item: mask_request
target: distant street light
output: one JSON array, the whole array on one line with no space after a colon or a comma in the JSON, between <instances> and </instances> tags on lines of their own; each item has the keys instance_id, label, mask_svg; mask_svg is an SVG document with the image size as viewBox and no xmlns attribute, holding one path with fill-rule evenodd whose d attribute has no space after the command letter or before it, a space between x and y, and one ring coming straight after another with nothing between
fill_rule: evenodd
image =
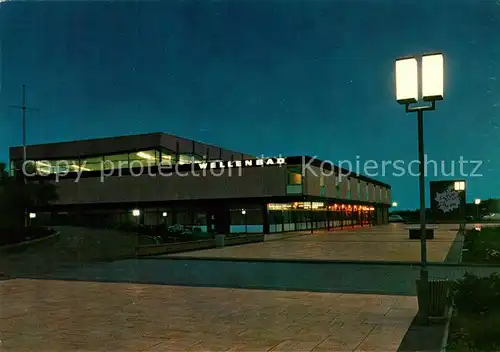
<instances>
[{"instance_id":1,"label":"distant street light","mask_svg":"<svg viewBox=\"0 0 500 352\"><path fill-rule=\"evenodd\" d=\"M439 53L435 54L423 55L421 59L421 70L419 70L419 63L415 57L409 57L396 60L395 67L396 99L398 103L405 105L406 112L417 112L418 136L419 178L420 204L420 222L421 256L420 279L422 286L422 305L420 315L426 325L429 321L429 297L430 292L427 262L426 233L425 202L424 148L423 127L423 112L426 110L435 110L435 101L443 99L444 64L443 55ZM432 105L410 106L410 105L419 102L420 98L424 101L429 101ZM421 71L421 87L419 87L419 71Z\"/></svg>"},{"instance_id":2,"label":"distant street light","mask_svg":"<svg viewBox=\"0 0 500 352\"><path fill-rule=\"evenodd\" d=\"M31 219L35 219L36 217L36 213L29 213L29 218Z\"/></svg>"},{"instance_id":3,"label":"distant street light","mask_svg":"<svg viewBox=\"0 0 500 352\"><path fill-rule=\"evenodd\" d=\"M398 203L396 202L392 202L392 207L397 207L398 205Z\"/></svg>"},{"instance_id":4,"label":"distant street light","mask_svg":"<svg viewBox=\"0 0 500 352\"><path fill-rule=\"evenodd\" d=\"M139 209L133 209L132 212L133 217L136 217L137 219L136 221L139 226L139 220L140 222L139 218L141 213Z\"/></svg>"},{"instance_id":5,"label":"distant street light","mask_svg":"<svg viewBox=\"0 0 500 352\"><path fill-rule=\"evenodd\" d=\"M242 215L244 215L245 229L245 233L248 233L247 216L246 213L247 215L247 213L245 209L242 209L241 212Z\"/></svg>"},{"instance_id":6,"label":"distant street light","mask_svg":"<svg viewBox=\"0 0 500 352\"><path fill-rule=\"evenodd\" d=\"M476 205L476 219L479 220L479 208L481 201L480 199L476 198L474 202Z\"/></svg>"}]
</instances>

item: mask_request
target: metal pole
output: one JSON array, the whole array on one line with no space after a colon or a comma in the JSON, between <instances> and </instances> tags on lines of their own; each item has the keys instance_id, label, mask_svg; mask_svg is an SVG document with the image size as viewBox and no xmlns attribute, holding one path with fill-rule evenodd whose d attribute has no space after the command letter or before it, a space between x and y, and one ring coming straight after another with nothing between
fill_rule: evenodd
<instances>
[{"instance_id":1,"label":"metal pole","mask_svg":"<svg viewBox=\"0 0 500 352\"><path fill-rule=\"evenodd\" d=\"M312 200L310 203L310 209L311 225L311 235L313 232L314 221L313 219L313 215Z\"/></svg>"},{"instance_id":2,"label":"metal pole","mask_svg":"<svg viewBox=\"0 0 500 352\"><path fill-rule=\"evenodd\" d=\"M24 192L24 201L26 201L26 188L27 184L26 173L24 172L26 165L27 154L26 137L26 86L22 84L22 132L23 154L23 165L22 170L23 174ZM27 227L28 225L27 207L25 202L24 207L24 226Z\"/></svg>"},{"instance_id":3,"label":"metal pole","mask_svg":"<svg viewBox=\"0 0 500 352\"><path fill-rule=\"evenodd\" d=\"M424 324L428 324L429 302L429 281L427 263L426 235L425 200L425 185L424 162L424 150L423 127L423 110L417 110L418 118L418 145L419 167L419 180L420 202L420 216L421 250L421 257L420 280L422 292L422 308L421 317Z\"/></svg>"},{"instance_id":4,"label":"metal pole","mask_svg":"<svg viewBox=\"0 0 500 352\"><path fill-rule=\"evenodd\" d=\"M477 204L476 209L477 209L476 214L477 212L476 216L476 219L479 220L479 204Z\"/></svg>"}]
</instances>

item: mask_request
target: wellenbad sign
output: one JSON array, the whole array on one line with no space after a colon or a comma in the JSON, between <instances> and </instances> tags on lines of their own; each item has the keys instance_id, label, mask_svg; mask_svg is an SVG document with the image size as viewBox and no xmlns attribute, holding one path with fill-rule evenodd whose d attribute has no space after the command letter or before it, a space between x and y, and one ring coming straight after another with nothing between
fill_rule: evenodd
<instances>
[{"instance_id":1,"label":"wellenbad sign","mask_svg":"<svg viewBox=\"0 0 500 352\"><path fill-rule=\"evenodd\" d=\"M252 167L255 166L261 166L261 167L277 165L282 165L286 164L285 158L261 158L259 159L251 159L240 161L242 160L230 161L216 161L207 163L205 162L198 164L201 170L202 169L230 168Z\"/></svg>"}]
</instances>

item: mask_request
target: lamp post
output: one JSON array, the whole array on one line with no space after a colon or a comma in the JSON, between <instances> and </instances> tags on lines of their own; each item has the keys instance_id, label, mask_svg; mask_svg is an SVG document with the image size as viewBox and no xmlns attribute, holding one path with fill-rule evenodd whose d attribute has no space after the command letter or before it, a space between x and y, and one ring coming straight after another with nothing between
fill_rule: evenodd
<instances>
[{"instance_id":1,"label":"lamp post","mask_svg":"<svg viewBox=\"0 0 500 352\"><path fill-rule=\"evenodd\" d=\"M139 225L140 210L138 209L134 209L132 210L132 214L137 220L137 224Z\"/></svg>"},{"instance_id":2,"label":"lamp post","mask_svg":"<svg viewBox=\"0 0 500 352\"><path fill-rule=\"evenodd\" d=\"M454 190L455 192L459 192L460 206L460 213L462 230L466 229L465 228L465 207L466 202L464 202L465 204L462 204L462 197L460 197L460 192L465 192L466 184L465 186L465 181L455 181L454 184ZM464 198L465 200L465 196L464 194Z\"/></svg>"},{"instance_id":3,"label":"lamp post","mask_svg":"<svg viewBox=\"0 0 500 352\"><path fill-rule=\"evenodd\" d=\"M168 213L166 212L162 212L163 223L165 228L167 228L167 219Z\"/></svg>"},{"instance_id":4,"label":"lamp post","mask_svg":"<svg viewBox=\"0 0 500 352\"><path fill-rule=\"evenodd\" d=\"M479 208L481 201L481 199L477 199L479 198L475 199L474 203L476 204L476 217L478 221L479 219Z\"/></svg>"},{"instance_id":5,"label":"lamp post","mask_svg":"<svg viewBox=\"0 0 500 352\"><path fill-rule=\"evenodd\" d=\"M245 209L242 209L241 212L242 215L244 215L245 229L245 233L248 233L247 222L247 217L246 213L247 214Z\"/></svg>"},{"instance_id":6,"label":"lamp post","mask_svg":"<svg viewBox=\"0 0 500 352\"><path fill-rule=\"evenodd\" d=\"M429 320L429 281L427 263L425 204L424 146L423 129L423 112L427 110L435 110L435 101L443 99L443 70L444 62L442 53L423 55L421 58L421 68L419 71L419 63L415 57L407 57L396 60L395 67L396 98L398 103L405 105L406 112L417 112L418 139L419 176L420 210L420 224L421 256L420 270L421 296L422 305L419 314L424 324L428 324ZM421 105L416 104L422 100L431 104Z\"/></svg>"}]
</instances>

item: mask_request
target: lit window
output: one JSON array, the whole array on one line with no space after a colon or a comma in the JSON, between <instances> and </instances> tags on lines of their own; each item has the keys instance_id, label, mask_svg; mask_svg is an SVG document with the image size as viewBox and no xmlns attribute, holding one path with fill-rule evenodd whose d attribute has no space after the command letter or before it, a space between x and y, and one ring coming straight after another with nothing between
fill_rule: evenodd
<instances>
[{"instance_id":1,"label":"lit window","mask_svg":"<svg viewBox=\"0 0 500 352\"><path fill-rule=\"evenodd\" d=\"M464 191L465 189L465 181L457 181L455 182L454 183L454 190L457 191Z\"/></svg>"},{"instance_id":2,"label":"lit window","mask_svg":"<svg viewBox=\"0 0 500 352\"><path fill-rule=\"evenodd\" d=\"M196 154L180 154L179 157L178 163L182 165L185 164L199 163L203 161L203 158L200 156Z\"/></svg>"},{"instance_id":3,"label":"lit window","mask_svg":"<svg viewBox=\"0 0 500 352\"><path fill-rule=\"evenodd\" d=\"M155 150L143 150L145 151L140 151L129 154L130 166L131 168L143 166L147 167L148 166L156 165L160 160L160 153Z\"/></svg>"},{"instance_id":4,"label":"lit window","mask_svg":"<svg viewBox=\"0 0 500 352\"><path fill-rule=\"evenodd\" d=\"M126 154L117 154L104 156L104 163L103 165L104 169L120 169L128 167L129 163L129 155L125 153Z\"/></svg>"},{"instance_id":5,"label":"lit window","mask_svg":"<svg viewBox=\"0 0 500 352\"><path fill-rule=\"evenodd\" d=\"M291 185L298 185L302 184L302 176L300 172L300 168L296 167L291 167L287 169L288 179L288 184Z\"/></svg>"},{"instance_id":6,"label":"lit window","mask_svg":"<svg viewBox=\"0 0 500 352\"><path fill-rule=\"evenodd\" d=\"M94 157L83 159L80 162L79 167L86 171L96 171L101 170L101 169L103 165L103 158L104 157L100 156L98 157Z\"/></svg>"}]
</instances>

